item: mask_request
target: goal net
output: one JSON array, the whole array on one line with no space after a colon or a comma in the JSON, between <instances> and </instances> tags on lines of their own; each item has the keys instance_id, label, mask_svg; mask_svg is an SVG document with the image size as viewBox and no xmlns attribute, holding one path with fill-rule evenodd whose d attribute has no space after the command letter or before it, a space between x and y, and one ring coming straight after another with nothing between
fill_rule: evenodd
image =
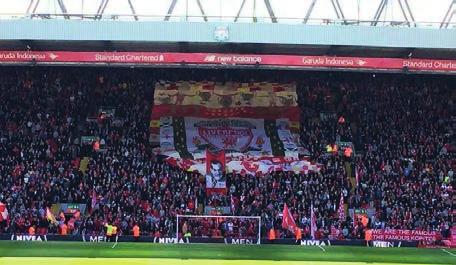
<instances>
[{"instance_id":1,"label":"goal net","mask_svg":"<svg viewBox=\"0 0 456 265\"><path fill-rule=\"evenodd\" d=\"M261 232L261 216L230 216L208 215L177 215L176 230L176 238L181 238L187 236L209 238L217 238L224 239L226 243L256 244L260 244Z\"/></svg>"}]
</instances>

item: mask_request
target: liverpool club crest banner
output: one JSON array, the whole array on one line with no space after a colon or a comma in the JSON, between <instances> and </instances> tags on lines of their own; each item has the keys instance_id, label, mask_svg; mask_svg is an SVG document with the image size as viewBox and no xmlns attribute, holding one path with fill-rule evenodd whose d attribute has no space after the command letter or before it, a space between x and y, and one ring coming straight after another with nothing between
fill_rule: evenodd
<instances>
[{"instance_id":1,"label":"liverpool club crest banner","mask_svg":"<svg viewBox=\"0 0 456 265\"><path fill-rule=\"evenodd\" d=\"M157 145L156 152L167 157L170 163L191 171L206 172L206 150L216 153L223 151L226 157L226 172L236 172L250 174L265 173L279 170L301 172L306 172L319 169L318 165L308 162L300 156L302 149L299 140L299 111L295 86L290 84L256 83L249 84L235 83L218 84L207 82L178 82L174 83L160 82L156 85L151 123L151 142Z\"/></svg>"},{"instance_id":2,"label":"liverpool club crest banner","mask_svg":"<svg viewBox=\"0 0 456 265\"><path fill-rule=\"evenodd\" d=\"M196 159L204 158L206 149L215 150L223 150L233 157L253 158L268 157L283 157L298 158L298 149L295 137L289 130L289 119L271 120L237 118L215 119L188 117L183 118L163 117L160 121L160 143L161 151L168 155L187 158ZM178 154L171 154L173 150Z\"/></svg>"}]
</instances>

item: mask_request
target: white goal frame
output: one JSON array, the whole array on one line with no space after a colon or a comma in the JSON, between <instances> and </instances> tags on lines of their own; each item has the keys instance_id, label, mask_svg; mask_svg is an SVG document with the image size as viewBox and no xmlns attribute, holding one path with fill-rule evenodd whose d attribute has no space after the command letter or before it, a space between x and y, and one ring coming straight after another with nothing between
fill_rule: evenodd
<instances>
[{"instance_id":1,"label":"white goal frame","mask_svg":"<svg viewBox=\"0 0 456 265\"><path fill-rule=\"evenodd\" d=\"M179 227L179 219L180 217L189 218L224 218L243 219L257 219L258 221L258 237L257 244L261 244L261 216L239 216L219 215L183 215L179 214L175 217L177 217L176 224L176 238L178 241Z\"/></svg>"}]
</instances>

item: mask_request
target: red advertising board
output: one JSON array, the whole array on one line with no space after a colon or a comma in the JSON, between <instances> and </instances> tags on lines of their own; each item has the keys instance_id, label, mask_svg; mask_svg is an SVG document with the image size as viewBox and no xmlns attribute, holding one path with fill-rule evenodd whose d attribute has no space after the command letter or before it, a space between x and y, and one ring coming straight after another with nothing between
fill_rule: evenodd
<instances>
[{"instance_id":1,"label":"red advertising board","mask_svg":"<svg viewBox=\"0 0 456 265\"><path fill-rule=\"evenodd\" d=\"M385 241L390 240L413 241L436 241L439 234L438 232L434 231L407 230L387 229L372 229L372 240L383 240Z\"/></svg>"},{"instance_id":2,"label":"red advertising board","mask_svg":"<svg viewBox=\"0 0 456 265\"><path fill-rule=\"evenodd\" d=\"M176 53L144 52L79 52L57 51L0 51L0 63L24 63L28 62L45 63L60 63L105 64L109 63L116 64L180 64L184 63L189 64L212 65L253 65L257 64L265 66L290 67L317 68L360 69L397 70L406 69L413 71L456 72L456 60L407 59L393 58L344 57L316 56L286 55L231 54L211 53Z\"/></svg>"}]
</instances>

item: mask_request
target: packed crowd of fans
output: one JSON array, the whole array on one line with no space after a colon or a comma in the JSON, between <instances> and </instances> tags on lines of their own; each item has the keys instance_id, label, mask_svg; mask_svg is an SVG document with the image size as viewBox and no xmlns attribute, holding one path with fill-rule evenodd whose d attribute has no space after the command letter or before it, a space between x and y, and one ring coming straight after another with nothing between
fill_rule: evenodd
<instances>
[{"instance_id":1,"label":"packed crowd of fans","mask_svg":"<svg viewBox=\"0 0 456 265\"><path fill-rule=\"evenodd\" d=\"M306 80L299 92L304 109L303 122L304 128L303 141L317 160L326 165L323 178L342 176L351 171L352 176L358 175L359 184L348 183L342 184L348 205L352 208L369 207L375 209L375 214L368 226L372 228L384 228L430 230L443 231L446 236L452 224L455 158L454 140L455 80L411 76L377 77L373 75L358 79L351 77ZM343 162L340 157L324 154L323 146L337 142L353 142L357 155L350 159L350 164L355 166L347 169L346 158ZM361 237L363 230L356 228L356 221L354 226L342 224L352 236ZM319 119L320 113L334 113L333 118ZM320 226L328 230L329 223Z\"/></svg>"},{"instance_id":2,"label":"packed crowd of fans","mask_svg":"<svg viewBox=\"0 0 456 265\"><path fill-rule=\"evenodd\" d=\"M216 198L205 194L205 178L196 173L185 172L169 166L153 155L149 140L149 126L155 81L159 79L171 80L213 77L218 80L258 78L272 78L266 73L225 72L119 69L39 68L3 68L0 72L0 201L8 206L9 218L0 223L0 233L28 233L30 227L36 228L37 233L62 233L62 226L72 234L102 234L106 223L114 224L122 234L132 234L133 225L139 225L142 235L163 236L176 236L176 214L202 214L204 205L228 206L234 215L261 216L263 237L273 228L278 237L293 237L293 233L281 227L283 205L287 204L297 225L303 229L303 237L310 237L310 208L313 203L317 220L317 238L363 238L366 228L397 228L441 231L444 237L452 226L455 159L454 137L455 81L449 78L434 78L423 76L372 76L364 74L316 74L311 77L285 73L280 78L285 81L295 80L298 84L299 105L302 109L301 140L312 160L322 164L322 171L305 174L282 172L258 176L227 175L227 196ZM212 237L229 236L235 237L252 236L258 231L255 222L243 223L236 219L218 222L201 219L180 224L182 236L188 231L194 236ZM375 213L366 224L353 220L347 212L345 220L339 220L338 210L341 193L348 208L367 209ZM56 203L86 204L87 208L82 215L57 215L54 222L46 210ZM348 157L342 152L328 152L327 146L337 146L340 142L351 143L355 153ZM99 110L114 109L114 115Z\"/></svg>"}]
</instances>

